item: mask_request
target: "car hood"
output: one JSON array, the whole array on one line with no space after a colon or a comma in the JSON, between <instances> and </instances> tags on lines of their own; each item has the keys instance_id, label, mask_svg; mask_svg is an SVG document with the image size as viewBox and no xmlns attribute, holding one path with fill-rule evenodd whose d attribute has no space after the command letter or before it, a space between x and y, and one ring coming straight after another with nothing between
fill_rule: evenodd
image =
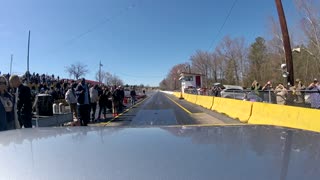
<instances>
[{"instance_id":1,"label":"car hood","mask_svg":"<svg viewBox=\"0 0 320 180\"><path fill-rule=\"evenodd\" d=\"M109 179L122 180L135 179L139 180L162 179L264 179L319 179L320 173L320 135L317 133L298 130L278 128L271 126L246 126L212 126L208 127L188 126L174 127L130 128L82 127L58 128L41 128L14 130L0 133L0 158L2 163L0 164L1 174L0 179L28 179L32 180L43 179Z\"/></svg>"}]
</instances>

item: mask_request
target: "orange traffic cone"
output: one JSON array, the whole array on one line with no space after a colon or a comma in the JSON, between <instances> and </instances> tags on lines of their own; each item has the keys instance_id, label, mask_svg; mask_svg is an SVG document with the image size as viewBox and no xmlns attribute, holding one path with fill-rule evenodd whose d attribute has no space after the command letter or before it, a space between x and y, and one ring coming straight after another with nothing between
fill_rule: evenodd
<instances>
[{"instance_id":1,"label":"orange traffic cone","mask_svg":"<svg viewBox=\"0 0 320 180\"><path fill-rule=\"evenodd\" d=\"M184 99L181 92L180 93L180 98L178 99Z\"/></svg>"}]
</instances>

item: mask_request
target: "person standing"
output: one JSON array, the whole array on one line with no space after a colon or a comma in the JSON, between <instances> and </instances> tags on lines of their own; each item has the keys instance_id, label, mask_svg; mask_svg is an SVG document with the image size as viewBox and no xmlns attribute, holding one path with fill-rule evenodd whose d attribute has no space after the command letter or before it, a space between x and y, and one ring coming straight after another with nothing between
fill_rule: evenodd
<instances>
[{"instance_id":1,"label":"person standing","mask_svg":"<svg viewBox=\"0 0 320 180\"><path fill-rule=\"evenodd\" d=\"M12 95L8 93L7 88L8 90L8 83L5 77L4 76L0 76L0 131L7 130L15 129L14 114L14 99Z\"/></svg>"},{"instance_id":2,"label":"person standing","mask_svg":"<svg viewBox=\"0 0 320 180\"><path fill-rule=\"evenodd\" d=\"M284 85L280 83L275 89L274 92L275 90L276 96L276 100L277 104L284 105L286 104L287 95L288 93L287 89L283 86Z\"/></svg>"},{"instance_id":3,"label":"person standing","mask_svg":"<svg viewBox=\"0 0 320 180\"><path fill-rule=\"evenodd\" d=\"M16 95L17 101L16 99L17 105L17 114L19 122L21 127L23 126L26 128L32 128L32 107L31 96L31 92L30 88L22 84L20 78L16 75L12 75L9 80L10 84L12 88L16 88Z\"/></svg>"},{"instance_id":4,"label":"person standing","mask_svg":"<svg viewBox=\"0 0 320 180\"><path fill-rule=\"evenodd\" d=\"M114 117L118 116L119 114L120 98L119 92L119 88L114 88L112 94L112 112Z\"/></svg>"},{"instance_id":5,"label":"person standing","mask_svg":"<svg viewBox=\"0 0 320 180\"><path fill-rule=\"evenodd\" d=\"M78 117L82 126L87 126L87 125L90 120L90 98L88 85L86 83L84 78L83 78L76 88L77 101L77 105Z\"/></svg>"},{"instance_id":6,"label":"person standing","mask_svg":"<svg viewBox=\"0 0 320 180\"><path fill-rule=\"evenodd\" d=\"M136 101L136 93L135 88L133 88L130 93L131 99L131 104L132 106L135 105Z\"/></svg>"},{"instance_id":7,"label":"person standing","mask_svg":"<svg viewBox=\"0 0 320 180\"><path fill-rule=\"evenodd\" d=\"M294 86L295 92L295 102L299 103L303 103L304 105L305 101L304 97L305 93L304 94L305 87L300 79L296 79L296 85Z\"/></svg>"},{"instance_id":8,"label":"person standing","mask_svg":"<svg viewBox=\"0 0 320 180\"><path fill-rule=\"evenodd\" d=\"M315 80L309 85L308 90L311 90L312 91L310 95L311 107L312 108L320 109L320 85L317 79L313 79Z\"/></svg>"},{"instance_id":9,"label":"person standing","mask_svg":"<svg viewBox=\"0 0 320 180\"><path fill-rule=\"evenodd\" d=\"M103 113L104 117L105 120L106 118L106 109L108 98L108 93L109 93L107 88L103 87L102 89L102 93L99 98L99 108L98 119L101 119L101 113Z\"/></svg>"},{"instance_id":10,"label":"person standing","mask_svg":"<svg viewBox=\"0 0 320 180\"><path fill-rule=\"evenodd\" d=\"M262 89L263 93L263 101L266 102L270 103L272 102L273 92L274 91L271 81L268 81L263 87Z\"/></svg>"},{"instance_id":11,"label":"person standing","mask_svg":"<svg viewBox=\"0 0 320 180\"><path fill-rule=\"evenodd\" d=\"M98 91L98 85L93 85L95 86L91 87L89 91L90 91L90 105L92 114L92 118L91 119L93 123L96 119L95 118L96 109L98 100L99 100Z\"/></svg>"},{"instance_id":12,"label":"person standing","mask_svg":"<svg viewBox=\"0 0 320 180\"><path fill-rule=\"evenodd\" d=\"M254 80L251 86L251 90L253 91L258 95L259 95L259 91L263 90L262 89L262 88L259 83L255 80Z\"/></svg>"},{"instance_id":13,"label":"person standing","mask_svg":"<svg viewBox=\"0 0 320 180\"><path fill-rule=\"evenodd\" d=\"M122 86L118 86L120 87L116 90L118 90L118 94L120 99L119 100L119 111L122 112L124 107L125 109L126 107L123 103L125 95L125 94L124 90Z\"/></svg>"},{"instance_id":14,"label":"person standing","mask_svg":"<svg viewBox=\"0 0 320 180\"><path fill-rule=\"evenodd\" d=\"M71 113L73 114L73 118L75 118L78 122L77 106L77 101L75 89L77 85L75 83L71 85L71 86L66 93L65 98L66 102L70 105Z\"/></svg>"}]
</instances>

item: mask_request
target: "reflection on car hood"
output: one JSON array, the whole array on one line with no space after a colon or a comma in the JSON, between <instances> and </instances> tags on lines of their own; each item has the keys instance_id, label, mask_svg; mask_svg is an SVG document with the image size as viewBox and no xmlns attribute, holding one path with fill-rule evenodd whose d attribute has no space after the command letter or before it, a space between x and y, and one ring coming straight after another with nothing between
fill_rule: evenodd
<instances>
[{"instance_id":1,"label":"reflection on car hood","mask_svg":"<svg viewBox=\"0 0 320 180\"><path fill-rule=\"evenodd\" d=\"M99 179L125 180L130 179L144 180L157 179L240 179L267 179L320 179L320 135L316 133L296 130L277 128L270 126L220 126L218 127L168 127L146 128L115 128L93 127L49 128L26 129L9 131L0 133L0 159L1 179L28 179L32 180L41 179L88 179L92 180Z\"/></svg>"}]
</instances>

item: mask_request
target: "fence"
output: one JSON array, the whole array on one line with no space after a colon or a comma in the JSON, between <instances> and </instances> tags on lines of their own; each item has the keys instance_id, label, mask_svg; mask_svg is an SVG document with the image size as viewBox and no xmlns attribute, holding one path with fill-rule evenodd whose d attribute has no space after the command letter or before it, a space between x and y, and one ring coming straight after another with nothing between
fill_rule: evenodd
<instances>
[{"instance_id":1,"label":"fence","mask_svg":"<svg viewBox=\"0 0 320 180\"><path fill-rule=\"evenodd\" d=\"M310 95L313 93L320 93L319 91L303 90L296 91L292 90L287 90L285 95L280 93L282 92L278 92L273 90L267 90L263 91L261 90L257 91L249 90L230 90L212 91L202 92L194 90L190 90L186 89L184 93L191 94L202 95L220 97L233 99L244 100L255 102L261 102L273 104L278 104L294 106L299 107L311 108L311 104Z\"/></svg>"}]
</instances>

